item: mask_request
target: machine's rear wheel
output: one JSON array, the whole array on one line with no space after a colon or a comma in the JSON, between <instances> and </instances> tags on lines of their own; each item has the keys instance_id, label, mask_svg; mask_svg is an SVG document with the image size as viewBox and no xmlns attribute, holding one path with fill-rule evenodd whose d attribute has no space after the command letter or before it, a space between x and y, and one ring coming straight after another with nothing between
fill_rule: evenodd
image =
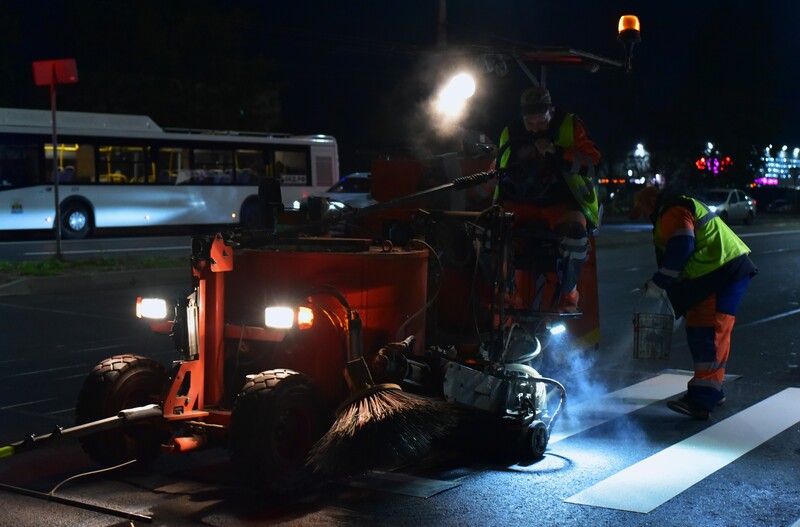
<instances>
[{"instance_id":1,"label":"machine's rear wheel","mask_svg":"<svg viewBox=\"0 0 800 527\"><path fill-rule=\"evenodd\" d=\"M522 437L521 454L524 461L536 461L542 459L544 456L549 437L548 431L546 425L541 421L535 420L522 430Z\"/></svg>"},{"instance_id":2,"label":"machine's rear wheel","mask_svg":"<svg viewBox=\"0 0 800 527\"><path fill-rule=\"evenodd\" d=\"M308 376L291 370L280 369L266 371L250 377L237 398L232 411L230 446L234 468L246 481L279 493L289 493L297 491L310 484L313 478L312 470L306 466L306 459L311 448L327 429L329 416L317 386Z\"/></svg>"},{"instance_id":3,"label":"machine's rear wheel","mask_svg":"<svg viewBox=\"0 0 800 527\"><path fill-rule=\"evenodd\" d=\"M79 394L76 409L76 423L81 424L117 415L120 410L158 403L166 380L163 366L155 360L136 355L129 354L108 358L98 364L85 380ZM106 466L114 465L133 459L145 464L155 459L160 451L160 445L169 435L165 430L144 423L101 432L80 438L82 449L95 461Z\"/></svg>"}]
</instances>

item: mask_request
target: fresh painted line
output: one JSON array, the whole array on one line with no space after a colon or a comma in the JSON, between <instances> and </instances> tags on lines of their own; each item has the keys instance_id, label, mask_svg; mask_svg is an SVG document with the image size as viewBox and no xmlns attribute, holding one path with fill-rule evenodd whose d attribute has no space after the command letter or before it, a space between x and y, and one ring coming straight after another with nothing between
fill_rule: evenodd
<instances>
[{"instance_id":1,"label":"fresh painted line","mask_svg":"<svg viewBox=\"0 0 800 527\"><path fill-rule=\"evenodd\" d=\"M558 422L548 442L551 445L561 440L640 409L651 404L673 396L686 390L687 382L694 374L688 373L665 373L614 392L609 393L602 397L576 405L568 407L565 414Z\"/></svg>"},{"instance_id":2,"label":"fresh painted line","mask_svg":"<svg viewBox=\"0 0 800 527\"><path fill-rule=\"evenodd\" d=\"M643 513L649 512L783 431L800 421L800 388L788 388L644 460L629 467L565 500L570 503Z\"/></svg>"}]
</instances>

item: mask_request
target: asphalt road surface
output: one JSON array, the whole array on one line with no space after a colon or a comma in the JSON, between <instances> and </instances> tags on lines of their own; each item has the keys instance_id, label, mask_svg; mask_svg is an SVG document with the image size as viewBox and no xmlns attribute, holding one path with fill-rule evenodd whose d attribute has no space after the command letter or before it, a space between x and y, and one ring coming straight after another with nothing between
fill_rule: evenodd
<instances>
[{"instance_id":1,"label":"asphalt road surface","mask_svg":"<svg viewBox=\"0 0 800 527\"><path fill-rule=\"evenodd\" d=\"M600 350L594 355L573 356L557 377L568 390L568 409L555 426L544 459L523 465L505 458L500 445L489 444L468 456L443 452L397 471L376 473L332 482L294 498L273 497L240 486L231 472L225 449L212 449L182 456L162 455L148 471L127 467L100 473L72 439L0 460L0 525L17 526L359 525L736 526L800 526L800 221L780 220L734 227L750 247L759 270L742 303L734 332L726 386L727 402L707 421L693 421L668 410L663 402L683 392L691 364L681 328L677 328L668 361L632 359L631 318L639 287L655 268L646 227L622 224L606 226L597 239L602 336ZM21 439L28 433L43 434L73 422L75 397L87 372L102 358L123 353L139 353L167 363L177 358L167 337L154 335L131 315L137 288L124 284L99 290L0 296L0 445ZM181 281L161 286L165 294L178 294L188 286ZM82 506L63 504L58 500L73 500Z\"/></svg>"}]
</instances>

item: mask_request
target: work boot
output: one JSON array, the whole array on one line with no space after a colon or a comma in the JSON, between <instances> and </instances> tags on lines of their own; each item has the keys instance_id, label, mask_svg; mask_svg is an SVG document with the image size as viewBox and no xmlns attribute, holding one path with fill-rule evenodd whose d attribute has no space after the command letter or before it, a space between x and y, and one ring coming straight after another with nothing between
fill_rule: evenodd
<instances>
[{"instance_id":1,"label":"work boot","mask_svg":"<svg viewBox=\"0 0 800 527\"><path fill-rule=\"evenodd\" d=\"M567 293L562 294L558 305L555 310L561 313L579 313L578 302L580 296L576 288L572 291Z\"/></svg>"},{"instance_id":2,"label":"work boot","mask_svg":"<svg viewBox=\"0 0 800 527\"><path fill-rule=\"evenodd\" d=\"M674 411L698 420L707 420L710 415L710 411L697 402L684 395L682 398L666 402L668 408Z\"/></svg>"}]
</instances>

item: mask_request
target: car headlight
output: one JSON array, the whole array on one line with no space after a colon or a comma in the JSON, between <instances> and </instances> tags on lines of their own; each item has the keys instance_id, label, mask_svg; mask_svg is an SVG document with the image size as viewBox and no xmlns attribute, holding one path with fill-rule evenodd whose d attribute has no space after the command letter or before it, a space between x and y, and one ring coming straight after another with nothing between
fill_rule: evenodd
<instances>
[{"instance_id":1,"label":"car headlight","mask_svg":"<svg viewBox=\"0 0 800 527\"><path fill-rule=\"evenodd\" d=\"M711 212L716 212L717 208L717 206L714 206L712 205L708 207Z\"/></svg>"},{"instance_id":2,"label":"car headlight","mask_svg":"<svg viewBox=\"0 0 800 527\"><path fill-rule=\"evenodd\" d=\"M293 308L281 306L265 307L265 323L266 327L277 329L291 329L296 322L298 329L307 329L312 327L314 317L313 310L307 307L302 306L295 309Z\"/></svg>"},{"instance_id":3,"label":"car headlight","mask_svg":"<svg viewBox=\"0 0 800 527\"><path fill-rule=\"evenodd\" d=\"M146 298L138 297L136 304L136 315L138 318L165 319L167 316L167 304L166 300L158 298Z\"/></svg>"}]
</instances>

